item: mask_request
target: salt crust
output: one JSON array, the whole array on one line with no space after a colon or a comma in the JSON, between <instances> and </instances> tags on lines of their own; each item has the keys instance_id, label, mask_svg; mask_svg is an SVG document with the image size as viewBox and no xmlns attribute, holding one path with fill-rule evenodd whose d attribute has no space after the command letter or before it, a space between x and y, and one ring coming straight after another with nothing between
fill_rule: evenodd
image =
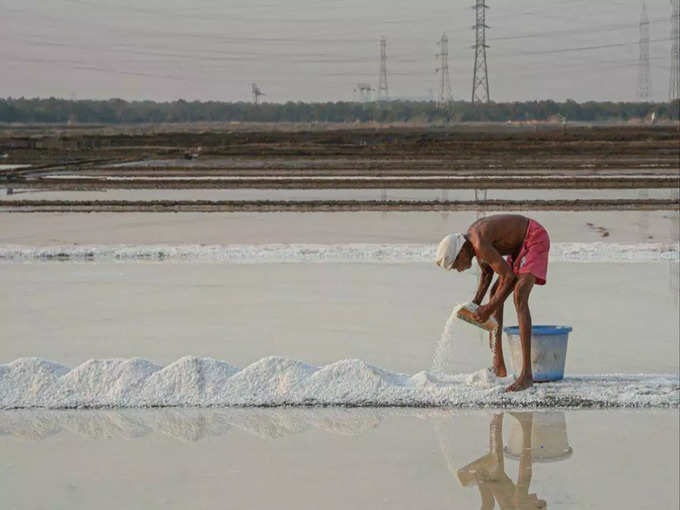
<instances>
[{"instance_id":1,"label":"salt crust","mask_svg":"<svg viewBox=\"0 0 680 510\"><path fill-rule=\"evenodd\" d=\"M423 371L412 376L389 372L359 360L344 360L320 367L280 357L264 358L240 370L222 361L187 356L163 368L144 359L122 359L90 360L72 369L38 358L22 358L0 366L0 409L23 408L120 408L186 406L200 407L219 406L385 406L499 407L677 407L680 403L680 381L677 375L602 375L571 377L559 382L539 384L526 391L513 394L502 393L511 379L498 379L485 369L474 373L453 375Z\"/></svg>"},{"instance_id":2,"label":"salt crust","mask_svg":"<svg viewBox=\"0 0 680 510\"><path fill-rule=\"evenodd\" d=\"M55 245L35 246L8 244L0 245L0 262L56 261L65 260L115 262L154 261L248 264L263 263L434 263L436 255L436 244L383 244L349 243L345 244L268 244L246 245L96 245ZM576 242L572 243L552 243L550 257L551 262L650 262L670 260L680 261L680 243L649 243L627 244L595 242L589 243Z\"/></svg>"}]
</instances>

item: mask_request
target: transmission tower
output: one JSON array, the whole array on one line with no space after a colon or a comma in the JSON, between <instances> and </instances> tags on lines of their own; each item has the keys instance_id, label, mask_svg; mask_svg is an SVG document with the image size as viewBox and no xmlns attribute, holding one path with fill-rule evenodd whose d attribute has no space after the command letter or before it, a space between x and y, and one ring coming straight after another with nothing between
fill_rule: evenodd
<instances>
[{"instance_id":1,"label":"transmission tower","mask_svg":"<svg viewBox=\"0 0 680 510\"><path fill-rule=\"evenodd\" d=\"M387 78L387 72L386 63L387 59L386 52L386 41L383 36L380 40L380 66L378 87L377 92L377 96L378 100L388 100L389 96Z\"/></svg>"},{"instance_id":2,"label":"transmission tower","mask_svg":"<svg viewBox=\"0 0 680 510\"><path fill-rule=\"evenodd\" d=\"M646 4L643 0L642 10L639 28L640 30L640 37L639 42L640 52L638 66L638 80L637 99L642 102L649 101L651 94L650 71L650 23L647 13Z\"/></svg>"},{"instance_id":3,"label":"transmission tower","mask_svg":"<svg viewBox=\"0 0 680 510\"><path fill-rule=\"evenodd\" d=\"M265 95L261 90L256 83L252 83L251 85L251 89L253 97L254 103L258 104L260 95L261 96Z\"/></svg>"},{"instance_id":4,"label":"transmission tower","mask_svg":"<svg viewBox=\"0 0 680 510\"><path fill-rule=\"evenodd\" d=\"M671 58L671 68L669 92L669 100L672 101L680 99L680 0L671 0L672 7L671 28L671 37L672 41Z\"/></svg>"},{"instance_id":5,"label":"transmission tower","mask_svg":"<svg viewBox=\"0 0 680 510\"><path fill-rule=\"evenodd\" d=\"M489 46L486 43L486 29L489 28L485 23L487 6L484 0L477 0L474 7L476 15L476 22L473 28L475 31L475 44L473 47L475 51L473 79L472 98L472 103L481 102L489 102L490 99L489 90L487 69L486 50Z\"/></svg>"},{"instance_id":6,"label":"transmission tower","mask_svg":"<svg viewBox=\"0 0 680 510\"><path fill-rule=\"evenodd\" d=\"M436 56L440 58L440 66L436 70L436 72L440 73L440 91L437 105L443 107L452 101L452 95L449 72L448 61L448 39L445 33L443 34L439 42L438 40L439 52Z\"/></svg>"}]
</instances>

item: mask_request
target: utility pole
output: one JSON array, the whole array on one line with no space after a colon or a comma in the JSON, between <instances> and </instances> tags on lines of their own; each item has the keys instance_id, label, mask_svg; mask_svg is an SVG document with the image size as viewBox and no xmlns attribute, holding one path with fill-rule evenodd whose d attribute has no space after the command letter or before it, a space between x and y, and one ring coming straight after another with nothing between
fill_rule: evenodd
<instances>
[{"instance_id":1,"label":"utility pole","mask_svg":"<svg viewBox=\"0 0 680 510\"><path fill-rule=\"evenodd\" d=\"M386 41L384 36L380 40L380 66L378 86L377 93L377 100L389 100L389 95L387 79L387 72L386 63L387 59L386 52Z\"/></svg>"},{"instance_id":2,"label":"utility pole","mask_svg":"<svg viewBox=\"0 0 680 510\"><path fill-rule=\"evenodd\" d=\"M438 41L439 53L435 56L440 57L440 66L436 70L436 72L440 73L440 89L438 101L437 103L439 107L444 107L452 101L452 95L449 72L448 61L448 39L446 34L442 34L440 41Z\"/></svg>"},{"instance_id":3,"label":"utility pole","mask_svg":"<svg viewBox=\"0 0 680 510\"><path fill-rule=\"evenodd\" d=\"M680 12L680 0L671 0L672 9L671 26L671 38L672 42L671 57L671 69L669 91L669 100L672 101L680 99Z\"/></svg>"},{"instance_id":4,"label":"utility pole","mask_svg":"<svg viewBox=\"0 0 680 510\"><path fill-rule=\"evenodd\" d=\"M650 100L651 92L650 65L650 24L646 7L646 2L643 0L641 17L640 22L640 37L639 42L640 52L638 66L638 80L637 99L641 102L645 102Z\"/></svg>"},{"instance_id":5,"label":"utility pole","mask_svg":"<svg viewBox=\"0 0 680 510\"><path fill-rule=\"evenodd\" d=\"M472 103L483 102L489 102L490 98L487 69L486 50L489 46L486 43L486 36L485 32L488 27L485 22L486 16L486 11L489 7L485 4L485 0L477 0L474 8L476 13L475 17L476 21L473 27L475 31L475 44L473 47L475 51L472 94Z\"/></svg>"}]
</instances>

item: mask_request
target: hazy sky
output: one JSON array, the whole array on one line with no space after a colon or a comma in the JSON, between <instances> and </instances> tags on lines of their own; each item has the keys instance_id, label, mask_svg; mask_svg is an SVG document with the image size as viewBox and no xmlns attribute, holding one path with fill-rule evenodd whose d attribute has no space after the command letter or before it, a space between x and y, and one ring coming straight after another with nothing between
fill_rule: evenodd
<instances>
[{"instance_id":1,"label":"hazy sky","mask_svg":"<svg viewBox=\"0 0 680 510\"><path fill-rule=\"evenodd\" d=\"M354 87L359 81L378 86L379 36L387 38L389 90L392 97L427 97L438 90L436 43L444 31L449 36L449 63L454 98L470 100L472 79L474 0L191 0L0 0L0 96L103 98L170 100L178 98L227 101L250 100L250 82L257 82L269 101L330 101L354 99ZM641 0L487 0L488 60L491 99L501 101L552 98L558 100L635 100ZM651 26L652 99L667 101L670 65L670 0L646 0Z\"/></svg>"}]
</instances>

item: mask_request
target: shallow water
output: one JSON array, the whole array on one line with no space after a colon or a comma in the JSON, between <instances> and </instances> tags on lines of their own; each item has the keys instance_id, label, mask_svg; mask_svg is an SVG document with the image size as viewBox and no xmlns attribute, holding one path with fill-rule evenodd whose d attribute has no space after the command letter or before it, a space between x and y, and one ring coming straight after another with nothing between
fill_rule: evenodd
<instances>
[{"instance_id":1,"label":"shallow water","mask_svg":"<svg viewBox=\"0 0 680 510\"><path fill-rule=\"evenodd\" d=\"M320 213L169 213L50 213L0 214L0 244L58 245L65 244L219 244L322 243L436 243L445 235L453 231L464 231L477 219L494 213L469 212L342 212ZM533 218L548 229L552 242L593 242L598 241L622 243L673 242L680 240L680 213L676 211L528 211L518 211Z\"/></svg>"},{"instance_id":2,"label":"shallow water","mask_svg":"<svg viewBox=\"0 0 680 510\"><path fill-rule=\"evenodd\" d=\"M242 368L266 356L279 355L319 366L345 359L359 359L393 372L415 373L430 368L434 349L454 304L470 300L477 284L474 273L446 273L431 263L362 263L232 264L216 263L45 263L0 263L0 279L3 283L0 312L4 337L0 347L0 359L5 363L24 356L38 356L72 367L92 358L146 358L164 366L188 354L212 357ZM678 261L630 263L581 263L559 262L550 265L547 286L535 288L530 302L534 324L564 324L573 326L567 359L567 374L646 373L678 373ZM466 325L455 343L456 371L469 373L485 367L491 362L486 339L482 331ZM513 307L508 303L506 325L517 324Z\"/></svg>"},{"instance_id":3,"label":"shallow water","mask_svg":"<svg viewBox=\"0 0 680 510\"><path fill-rule=\"evenodd\" d=\"M179 409L103 411L0 411L0 497L5 508L132 509L177 508L387 509L478 509L483 502L542 501L551 509L603 509L678 508L678 411L552 411L522 412L334 408L330 409Z\"/></svg>"}]
</instances>

